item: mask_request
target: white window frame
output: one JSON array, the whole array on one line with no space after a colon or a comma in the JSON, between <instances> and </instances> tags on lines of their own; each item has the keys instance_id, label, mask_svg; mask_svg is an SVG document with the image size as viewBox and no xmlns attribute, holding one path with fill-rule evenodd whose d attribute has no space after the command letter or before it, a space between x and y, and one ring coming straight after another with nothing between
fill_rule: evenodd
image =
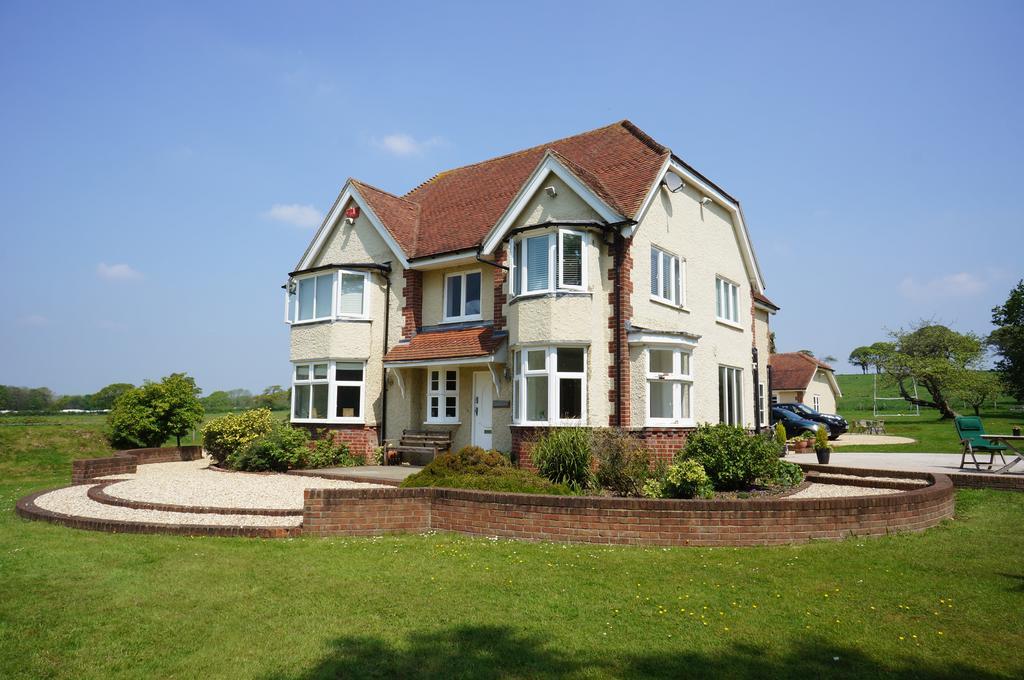
<instances>
[{"instance_id":1,"label":"white window frame","mask_svg":"<svg viewBox=\"0 0 1024 680\"><path fill-rule=\"evenodd\" d=\"M460 424L459 409L459 392L460 372L458 366L439 366L427 368L427 395L425 423L434 424ZM445 417L447 397L455 397L455 417ZM454 390L448 390L446 375L448 371L453 371L455 375L455 386ZM431 414L432 399L438 399L438 415L435 419ZM434 372L438 373L438 390L432 389L432 376Z\"/></svg>"},{"instance_id":2,"label":"white window frame","mask_svg":"<svg viewBox=\"0 0 1024 680\"><path fill-rule=\"evenodd\" d=\"M651 299L657 302L680 308L686 308L685 268L686 260L656 245L651 246L652 253L658 253L658 266L656 272L652 271L651 283L656 282L657 291L651 291ZM671 297L666 298L661 294L664 289L665 273L665 261L669 263L669 276L673 284L671 288Z\"/></svg>"},{"instance_id":3,"label":"white window frame","mask_svg":"<svg viewBox=\"0 0 1024 680\"><path fill-rule=\"evenodd\" d=\"M761 426L764 427L768 425L767 402L765 394L766 390L766 385L761 381L758 385L758 402L757 407Z\"/></svg>"},{"instance_id":4,"label":"white window frame","mask_svg":"<svg viewBox=\"0 0 1024 680\"><path fill-rule=\"evenodd\" d=\"M345 360L305 360L293 362L290 422L297 423L328 423L361 424L365 423L366 415L366 373L368 363L366 359L351 359ZM322 384L328 385L328 393L327 418L295 418L297 393L296 386ZM359 416L353 417L339 417L335 415L337 411L337 390L338 386L358 386L360 390ZM362 366L362 381L340 381L336 379L337 364L358 364ZM314 379L313 365L322 365L327 364L328 368L327 379ZM297 371L300 366L309 366L309 379L302 380L297 378ZM314 390L310 389L310 412Z\"/></svg>"},{"instance_id":5,"label":"white window frame","mask_svg":"<svg viewBox=\"0 0 1024 680\"><path fill-rule=\"evenodd\" d=\"M743 368L725 365L718 365L719 394L719 422L744 427L743 412ZM730 408L735 417L729 418ZM722 390L724 385L726 389Z\"/></svg>"},{"instance_id":6,"label":"white window frame","mask_svg":"<svg viewBox=\"0 0 1024 680\"><path fill-rule=\"evenodd\" d=\"M587 345L573 344L560 344L555 346L523 346L513 353L513 400L513 423L519 425L583 426L588 422L588 377L589 362ZM526 383L527 377L537 377L546 376L548 380L548 420L526 420L527 406L525 402L527 396ZM559 393L559 382L561 378L581 379L581 419L563 419L556 416L560 412ZM557 349L583 349L583 372L558 372L557 367ZM530 370L528 366L528 354L532 351L543 351L545 355L545 368Z\"/></svg>"},{"instance_id":7,"label":"white window frame","mask_svg":"<svg viewBox=\"0 0 1024 680\"><path fill-rule=\"evenodd\" d=\"M716 319L720 322L736 326L740 326L739 292L740 286L734 282L721 276L716 276Z\"/></svg>"},{"instance_id":8,"label":"white window frame","mask_svg":"<svg viewBox=\"0 0 1024 680\"><path fill-rule=\"evenodd\" d=\"M508 293L511 298L526 297L544 295L559 291L584 292L589 291L588 258L590 240L587 232L575 229L558 229L546 232L524 234L510 240L508 249L509 267L509 280ZM539 238L546 239L548 251L548 268L547 285L542 289L528 290L529 269L528 265L527 240ZM566 285L562 283L563 276L562 243L566 234L581 236L581 285ZM518 242L521 262L516 260L514 251Z\"/></svg>"},{"instance_id":9,"label":"white window frame","mask_svg":"<svg viewBox=\"0 0 1024 680\"><path fill-rule=\"evenodd\" d=\"M369 298L370 280L369 273L365 271L344 269L339 269L336 274L336 316L340 319L355 319L364 320L369 318ZM363 279L363 290L362 313L358 315L346 314L341 313L342 276L349 275L361 276Z\"/></svg>"},{"instance_id":10,"label":"white window frame","mask_svg":"<svg viewBox=\"0 0 1024 680\"><path fill-rule=\"evenodd\" d=\"M694 406L693 354L691 350L672 345L651 345L645 348L646 376L646 399L645 408L646 424L650 426L695 426ZM673 416L669 418L655 418L651 416L651 386L653 382L666 382L671 384L673 388L672 392ZM651 350L672 352L672 373L655 373L651 367ZM682 413L683 401L682 397L684 385L688 387L689 395L689 416ZM683 354L687 356L687 373L682 372Z\"/></svg>"},{"instance_id":11,"label":"white window frame","mask_svg":"<svg viewBox=\"0 0 1024 680\"><path fill-rule=\"evenodd\" d=\"M445 274L443 281L443 301L442 318L444 323L451 323L476 320L482 319L483 303L484 278L480 269ZM480 278L480 313L465 315L467 299L467 288L466 281L467 275L478 274ZM462 282L460 287L461 297L459 304L460 315L448 316L449 289L447 284L451 278L461 278Z\"/></svg>"},{"instance_id":12,"label":"white window frame","mask_svg":"<svg viewBox=\"0 0 1024 680\"><path fill-rule=\"evenodd\" d=\"M815 394L812 397L813 406L814 410L820 412L820 403L821 399L820 395Z\"/></svg>"},{"instance_id":13,"label":"white window frame","mask_svg":"<svg viewBox=\"0 0 1024 680\"><path fill-rule=\"evenodd\" d=\"M368 271L340 268L335 270L314 272L293 277L284 291L284 309L285 323L292 325L299 325L327 321L370 320L369 304L371 278ZM314 289L314 317L309 319L298 319L299 308L298 299L298 291L302 281L327 276L331 276L332 298L332 304L326 315L319 315L320 310L316 309L316 289ZM363 292L362 315L350 315L341 313L341 278L343 274L363 276ZM291 283L295 286L294 294L289 290ZM295 299L293 306L292 301L293 295Z\"/></svg>"}]
</instances>

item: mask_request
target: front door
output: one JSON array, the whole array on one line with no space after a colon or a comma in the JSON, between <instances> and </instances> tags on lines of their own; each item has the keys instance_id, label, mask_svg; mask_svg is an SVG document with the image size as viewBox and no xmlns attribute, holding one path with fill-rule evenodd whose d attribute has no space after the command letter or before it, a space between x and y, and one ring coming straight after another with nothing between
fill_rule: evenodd
<instances>
[{"instance_id":1,"label":"front door","mask_svg":"<svg viewBox=\"0 0 1024 680\"><path fill-rule=\"evenodd\" d=\"M472 443L484 449L492 449L492 415L493 387L490 372L476 372L473 378L473 402Z\"/></svg>"}]
</instances>

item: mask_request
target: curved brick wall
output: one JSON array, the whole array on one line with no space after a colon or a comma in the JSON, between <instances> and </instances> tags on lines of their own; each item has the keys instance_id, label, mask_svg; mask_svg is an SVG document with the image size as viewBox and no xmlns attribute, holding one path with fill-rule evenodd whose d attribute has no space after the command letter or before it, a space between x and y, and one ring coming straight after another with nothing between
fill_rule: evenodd
<instances>
[{"instance_id":1,"label":"curved brick wall","mask_svg":"<svg viewBox=\"0 0 1024 680\"><path fill-rule=\"evenodd\" d=\"M72 484L80 484L108 475L135 473L137 464L196 460L202 457L202 446L184 446L180 447L167 447L135 449L119 451L109 457L72 460Z\"/></svg>"},{"instance_id":2,"label":"curved brick wall","mask_svg":"<svg viewBox=\"0 0 1024 680\"><path fill-rule=\"evenodd\" d=\"M820 539L839 539L854 535L874 535L927 529L954 515L954 487L946 475L933 475L931 486L891 495L814 499L689 501L548 496L434 488L416 489L306 489L303 533L309 535L369 535L440 530L481 536L607 544L712 546L785 544Z\"/></svg>"}]
</instances>

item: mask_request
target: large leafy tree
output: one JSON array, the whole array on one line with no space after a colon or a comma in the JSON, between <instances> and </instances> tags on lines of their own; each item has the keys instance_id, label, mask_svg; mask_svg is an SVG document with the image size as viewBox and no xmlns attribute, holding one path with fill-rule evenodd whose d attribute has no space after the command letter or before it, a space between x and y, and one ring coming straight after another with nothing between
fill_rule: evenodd
<instances>
[{"instance_id":1,"label":"large leafy tree","mask_svg":"<svg viewBox=\"0 0 1024 680\"><path fill-rule=\"evenodd\" d=\"M134 389L134 385L127 383L113 383L102 388L91 397L91 408L98 409L110 409L118 397L129 390Z\"/></svg>"},{"instance_id":2,"label":"large leafy tree","mask_svg":"<svg viewBox=\"0 0 1024 680\"><path fill-rule=\"evenodd\" d=\"M972 407L975 415L980 416L980 410L983 405L996 399L1004 390L1004 386L999 374L991 371L972 371L964 380L955 393L956 398L961 399Z\"/></svg>"},{"instance_id":3,"label":"large leafy tree","mask_svg":"<svg viewBox=\"0 0 1024 680\"><path fill-rule=\"evenodd\" d=\"M873 354L871 348L866 346L860 346L851 351L848 358L849 363L860 368L865 375L868 371L869 367L873 366Z\"/></svg>"},{"instance_id":4,"label":"large leafy tree","mask_svg":"<svg viewBox=\"0 0 1024 680\"><path fill-rule=\"evenodd\" d=\"M160 446L173 435L180 446L180 438L202 420L204 411L198 397L199 391L192 378L182 373L176 373L166 377L159 383L148 381L142 386L125 391L115 401L108 417L107 436L112 446L119 449Z\"/></svg>"},{"instance_id":5,"label":"large leafy tree","mask_svg":"<svg viewBox=\"0 0 1024 680\"><path fill-rule=\"evenodd\" d=\"M956 416L950 400L968 384L974 371L978 370L984 356L984 347L982 339L971 333L959 333L945 326L928 322L921 322L909 330L899 330L892 333L894 343L881 347L877 365L886 375L886 379L895 383L901 396L910 404L938 409L944 419ZM909 386L912 381L925 390L929 398L914 397L910 393Z\"/></svg>"},{"instance_id":6,"label":"large leafy tree","mask_svg":"<svg viewBox=\"0 0 1024 680\"><path fill-rule=\"evenodd\" d=\"M1024 401L1024 280L1021 280L1011 291L1005 303L992 309L992 322L997 328L989 335L988 342L1000 358L996 363L996 368L1000 373L1007 389L1016 399Z\"/></svg>"}]
</instances>

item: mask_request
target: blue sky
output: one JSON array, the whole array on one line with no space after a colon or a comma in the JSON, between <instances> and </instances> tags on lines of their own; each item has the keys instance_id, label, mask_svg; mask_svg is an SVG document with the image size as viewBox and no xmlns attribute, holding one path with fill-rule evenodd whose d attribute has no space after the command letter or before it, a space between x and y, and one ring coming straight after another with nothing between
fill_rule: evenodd
<instances>
[{"instance_id":1,"label":"blue sky","mask_svg":"<svg viewBox=\"0 0 1024 680\"><path fill-rule=\"evenodd\" d=\"M0 324L0 383L50 387L61 393L89 392L115 381L137 382L184 370L206 390L286 384L288 343L279 288L348 175L401 193L439 171L628 118L742 200L771 297L784 308L774 321L780 351L804 348L845 358L852 347L884 338L885 330L932 316L962 330L989 331L990 311L1024 273L1024 218L1018 204L1024 177L1024 78L1021 74L1024 5L1018 2L836 3L409 3L33 3L0 3L0 229L0 260L7 296Z\"/></svg>"}]
</instances>

